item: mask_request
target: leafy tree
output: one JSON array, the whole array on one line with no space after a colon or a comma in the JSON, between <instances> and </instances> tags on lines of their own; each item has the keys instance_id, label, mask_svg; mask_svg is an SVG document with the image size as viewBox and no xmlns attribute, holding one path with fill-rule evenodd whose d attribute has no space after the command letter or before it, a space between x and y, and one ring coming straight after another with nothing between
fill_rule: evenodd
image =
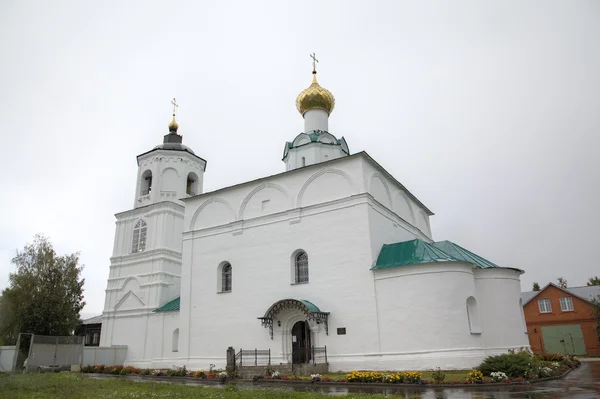
<instances>
[{"instance_id":1,"label":"leafy tree","mask_svg":"<svg viewBox=\"0 0 600 399\"><path fill-rule=\"evenodd\" d=\"M600 278L596 276L594 277L589 278L588 283L587 281L587 286L600 286Z\"/></svg>"},{"instance_id":2,"label":"leafy tree","mask_svg":"<svg viewBox=\"0 0 600 399\"><path fill-rule=\"evenodd\" d=\"M567 280L562 277L558 277L557 280L558 286L561 288L567 288Z\"/></svg>"},{"instance_id":3,"label":"leafy tree","mask_svg":"<svg viewBox=\"0 0 600 399\"><path fill-rule=\"evenodd\" d=\"M536 282L534 282L533 285L532 290L535 291L540 291L540 287L538 283Z\"/></svg>"},{"instance_id":4,"label":"leafy tree","mask_svg":"<svg viewBox=\"0 0 600 399\"><path fill-rule=\"evenodd\" d=\"M85 304L83 300L83 289L84 279L80 278L83 265L79 265L79 253L58 256L49 240L41 235L35 235L33 244L25 246L22 251L18 251L12 262L17 268L16 272L9 275L9 287L3 291L0 300L0 334L6 343L14 343L19 332L25 332L44 335L71 335L74 331L78 324L80 312Z\"/></svg>"},{"instance_id":5,"label":"leafy tree","mask_svg":"<svg viewBox=\"0 0 600 399\"><path fill-rule=\"evenodd\" d=\"M597 323L596 331L598 336L599 341L600 339L600 294L599 294L591 301L594 318L596 319Z\"/></svg>"}]
</instances>

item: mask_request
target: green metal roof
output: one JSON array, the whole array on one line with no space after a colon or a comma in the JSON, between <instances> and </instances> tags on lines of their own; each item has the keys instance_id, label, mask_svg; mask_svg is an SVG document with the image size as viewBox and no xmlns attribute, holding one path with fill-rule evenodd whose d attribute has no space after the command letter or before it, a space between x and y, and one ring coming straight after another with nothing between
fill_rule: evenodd
<instances>
[{"instance_id":1,"label":"green metal roof","mask_svg":"<svg viewBox=\"0 0 600 399\"><path fill-rule=\"evenodd\" d=\"M499 266L480 256L450 241L441 241L439 242L434 242L433 245L438 248L450 255L454 258L466 262L471 263L475 265L479 268L495 268L499 267Z\"/></svg>"},{"instance_id":2,"label":"green metal roof","mask_svg":"<svg viewBox=\"0 0 600 399\"><path fill-rule=\"evenodd\" d=\"M180 297L177 297L177 298L154 310L154 312L162 312L175 311L179 311L180 309Z\"/></svg>"},{"instance_id":3,"label":"green metal roof","mask_svg":"<svg viewBox=\"0 0 600 399\"><path fill-rule=\"evenodd\" d=\"M409 265L414 265L427 263L446 262L450 261L471 263L479 268L495 268L500 267L485 259L450 241L444 241L432 243L428 243L419 239L414 240L383 245L376 262L371 270L377 270Z\"/></svg>"},{"instance_id":4,"label":"green metal roof","mask_svg":"<svg viewBox=\"0 0 600 399\"><path fill-rule=\"evenodd\" d=\"M457 261L454 258L432 245L419 239L391 244L384 244L378 256L375 266L372 267L372 270L386 269L399 266L412 265L426 263L438 262Z\"/></svg>"},{"instance_id":5,"label":"green metal roof","mask_svg":"<svg viewBox=\"0 0 600 399\"><path fill-rule=\"evenodd\" d=\"M300 300L308 309L311 312L321 312L319 308L311 302L307 300Z\"/></svg>"}]
</instances>

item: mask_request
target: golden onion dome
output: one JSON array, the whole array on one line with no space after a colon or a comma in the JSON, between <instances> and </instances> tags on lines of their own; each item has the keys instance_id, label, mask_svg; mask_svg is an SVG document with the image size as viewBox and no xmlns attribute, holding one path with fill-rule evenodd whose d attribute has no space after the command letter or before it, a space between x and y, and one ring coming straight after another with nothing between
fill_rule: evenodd
<instances>
[{"instance_id":1,"label":"golden onion dome","mask_svg":"<svg viewBox=\"0 0 600 399\"><path fill-rule=\"evenodd\" d=\"M173 114L173 116L172 120L168 125L170 133L171 132L177 132L179 126L175 119L175 114Z\"/></svg>"},{"instance_id":2,"label":"golden onion dome","mask_svg":"<svg viewBox=\"0 0 600 399\"><path fill-rule=\"evenodd\" d=\"M313 79L312 84L298 95L296 102L297 110L303 115L308 111L312 109L321 109L325 111L329 114L333 111L335 104L335 99L331 92L319 85L316 78L316 71L313 70Z\"/></svg>"}]
</instances>

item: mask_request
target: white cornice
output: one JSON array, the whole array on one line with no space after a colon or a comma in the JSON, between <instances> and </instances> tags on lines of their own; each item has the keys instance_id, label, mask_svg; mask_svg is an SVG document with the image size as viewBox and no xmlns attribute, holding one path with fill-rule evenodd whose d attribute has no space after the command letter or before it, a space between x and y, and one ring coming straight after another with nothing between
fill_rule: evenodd
<instances>
[{"instance_id":1,"label":"white cornice","mask_svg":"<svg viewBox=\"0 0 600 399\"><path fill-rule=\"evenodd\" d=\"M110 257L111 267L123 265L127 265L139 263L142 263L149 260L162 259L169 260L181 263L182 256L181 252L175 251L170 249L162 248L157 249L149 250L146 251L133 253L120 256Z\"/></svg>"},{"instance_id":2,"label":"white cornice","mask_svg":"<svg viewBox=\"0 0 600 399\"><path fill-rule=\"evenodd\" d=\"M409 232L417 237L425 240L431 243L431 238L424 234L421 230L407 222L392 211L388 209L375 200L371 194L367 193L362 193L301 208L290 209L280 212L245 220L240 220L223 225L210 227L204 229L189 231L183 233L183 241L196 238L228 233L236 235L242 234L244 229L251 228L287 221L291 224L299 223L303 217L321 214L366 203L383 216L387 218L398 226Z\"/></svg>"},{"instance_id":3,"label":"white cornice","mask_svg":"<svg viewBox=\"0 0 600 399\"><path fill-rule=\"evenodd\" d=\"M148 205L114 214L117 219L117 224L125 222L132 219L136 219L142 216L151 216L158 213L165 212L169 212L177 216L183 217L185 209L183 205L170 201L163 201Z\"/></svg>"}]
</instances>

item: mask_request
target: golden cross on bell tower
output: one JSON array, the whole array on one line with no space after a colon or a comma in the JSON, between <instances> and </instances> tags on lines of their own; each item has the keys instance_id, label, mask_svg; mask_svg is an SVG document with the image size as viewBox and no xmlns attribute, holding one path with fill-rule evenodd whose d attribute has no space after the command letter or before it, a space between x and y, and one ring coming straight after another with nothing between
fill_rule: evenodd
<instances>
[{"instance_id":1,"label":"golden cross on bell tower","mask_svg":"<svg viewBox=\"0 0 600 399\"><path fill-rule=\"evenodd\" d=\"M173 116L177 115L176 114L176 107L177 109L179 105L176 103L176 99L174 97L172 101L171 102L171 103L173 106Z\"/></svg>"},{"instance_id":2,"label":"golden cross on bell tower","mask_svg":"<svg viewBox=\"0 0 600 399\"><path fill-rule=\"evenodd\" d=\"M313 52L310 56L313 60L313 73L316 73L316 63L319 62L316 57L316 54Z\"/></svg>"}]
</instances>

